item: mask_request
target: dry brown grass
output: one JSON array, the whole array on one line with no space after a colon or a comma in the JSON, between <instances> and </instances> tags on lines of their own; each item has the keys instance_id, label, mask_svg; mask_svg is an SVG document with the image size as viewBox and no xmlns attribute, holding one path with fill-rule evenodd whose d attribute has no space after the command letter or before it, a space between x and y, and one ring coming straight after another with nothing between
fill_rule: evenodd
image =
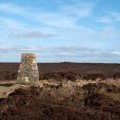
<instances>
[{"instance_id":1,"label":"dry brown grass","mask_svg":"<svg viewBox=\"0 0 120 120\"><path fill-rule=\"evenodd\" d=\"M116 87L120 87L120 79L114 80L115 79L100 80L98 79L94 81L92 80L81 80L83 79L74 81L68 80L59 81L53 80L42 80L39 82L39 86L40 88L53 87L61 87L61 86L63 87L59 90L62 90L58 92L64 94L61 92L65 91L63 92L68 93L66 92L70 93L70 91L74 91L72 89L75 87L83 87L83 86L88 84L90 83L95 84L100 83L104 83L110 85L115 85ZM22 88L26 87L21 85L16 84L16 81L9 81L3 82L4 81L0 82L0 98L5 97L6 97L12 92L16 89L19 88L24 87ZM108 94L106 94L110 97L116 96L114 98L116 99L120 99L120 96L118 92L117 96L116 94L110 94L112 93ZM104 90L102 91L101 89L101 92L105 92ZM54 90L53 94L55 92Z\"/></svg>"},{"instance_id":2,"label":"dry brown grass","mask_svg":"<svg viewBox=\"0 0 120 120\"><path fill-rule=\"evenodd\" d=\"M118 87L120 87L120 79L108 79L104 80L101 80L97 82L109 84L110 85L114 85Z\"/></svg>"},{"instance_id":3,"label":"dry brown grass","mask_svg":"<svg viewBox=\"0 0 120 120\"><path fill-rule=\"evenodd\" d=\"M105 95L106 96L116 101L120 101L120 93L104 93Z\"/></svg>"}]
</instances>

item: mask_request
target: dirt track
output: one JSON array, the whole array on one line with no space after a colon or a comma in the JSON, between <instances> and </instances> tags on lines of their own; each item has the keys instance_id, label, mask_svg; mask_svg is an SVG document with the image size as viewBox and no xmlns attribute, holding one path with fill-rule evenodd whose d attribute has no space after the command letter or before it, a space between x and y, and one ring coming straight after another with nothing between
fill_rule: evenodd
<instances>
[{"instance_id":1,"label":"dirt track","mask_svg":"<svg viewBox=\"0 0 120 120\"><path fill-rule=\"evenodd\" d=\"M80 63L40 63L38 64L40 76L40 80L46 79L50 79L61 80L66 79L70 80L83 79L90 80L88 79L94 80L98 78L102 79L106 79L111 78L116 79L120 78L120 64L98 64ZM0 63L0 80L12 80L17 78L17 73L19 65L19 63Z\"/></svg>"}]
</instances>

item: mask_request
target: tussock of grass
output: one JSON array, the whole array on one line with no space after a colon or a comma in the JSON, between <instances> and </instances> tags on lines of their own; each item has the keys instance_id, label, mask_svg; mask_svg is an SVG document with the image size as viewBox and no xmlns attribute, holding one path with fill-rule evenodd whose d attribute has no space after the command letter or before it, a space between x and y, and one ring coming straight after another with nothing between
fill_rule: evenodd
<instances>
[{"instance_id":1,"label":"tussock of grass","mask_svg":"<svg viewBox=\"0 0 120 120\"><path fill-rule=\"evenodd\" d=\"M114 100L115 101L119 101L120 103L120 93L104 93L106 96Z\"/></svg>"}]
</instances>

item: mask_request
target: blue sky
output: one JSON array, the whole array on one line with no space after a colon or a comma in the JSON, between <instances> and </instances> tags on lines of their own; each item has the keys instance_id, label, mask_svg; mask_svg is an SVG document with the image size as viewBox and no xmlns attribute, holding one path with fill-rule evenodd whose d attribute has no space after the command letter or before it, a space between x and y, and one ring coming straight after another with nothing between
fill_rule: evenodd
<instances>
[{"instance_id":1,"label":"blue sky","mask_svg":"<svg viewBox=\"0 0 120 120\"><path fill-rule=\"evenodd\" d=\"M120 1L118 0L0 0L0 62L19 62L21 53L28 52L33 52L37 54L37 62L62 62L66 61L77 62L89 62L120 63L120 7L119 9Z\"/></svg>"}]
</instances>

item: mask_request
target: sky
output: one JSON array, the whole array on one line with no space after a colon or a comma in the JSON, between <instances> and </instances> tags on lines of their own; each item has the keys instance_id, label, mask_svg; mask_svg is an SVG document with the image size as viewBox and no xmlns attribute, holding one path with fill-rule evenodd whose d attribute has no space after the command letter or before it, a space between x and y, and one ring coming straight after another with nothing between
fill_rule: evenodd
<instances>
[{"instance_id":1,"label":"sky","mask_svg":"<svg viewBox=\"0 0 120 120\"><path fill-rule=\"evenodd\" d=\"M120 0L0 0L0 62L20 62L21 58L21 53L36 53L38 62L80 62L105 63L120 63L120 9L119 4L120 6Z\"/></svg>"}]
</instances>

